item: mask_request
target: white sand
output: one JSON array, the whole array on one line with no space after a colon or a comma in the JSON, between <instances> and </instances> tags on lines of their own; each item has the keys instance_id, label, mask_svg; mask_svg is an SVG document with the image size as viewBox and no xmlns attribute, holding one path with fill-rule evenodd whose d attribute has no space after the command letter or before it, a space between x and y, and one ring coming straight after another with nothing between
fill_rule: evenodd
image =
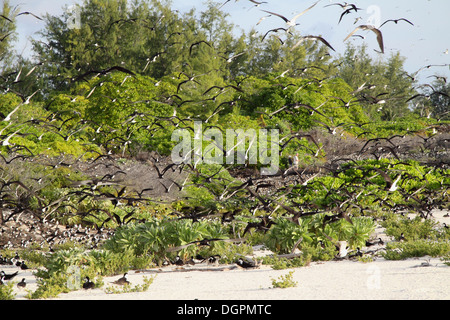
<instances>
[{"instance_id":1,"label":"white sand","mask_svg":"<svg viewBox=\"0 0 450 320\"><path fill-rule=\"evenodd\" d=\"M314 263L306 267L281 270L274 270L267 266L263 266L258 269L241 269L233 265L231 270L221 271L198 271L199 266L186 266L185 269L197 269L197 271L171 272L171 266L161 269L168 272L157 273L147 292L118 294L105 294L105 287L115 285L109 284L121 276L104 278L104 287L99 289L74 291L67 294L60 294L57 299L104 300L104 299L163 300L267 300L332 299L352 300L383 299L426 299L445 300L450 299L450 266L445 265L439 258L420 257L421 258L398 261L389 261L379 258L372 262L365 263L349 260ZM286 274L293 270L293 280L298 282L297 286L283 289L272 287L272 280ZM133 286L142 283L143 276L155 276L150 270L141 272L129 271L129 280ZM14 280L18 283L24 276L28 281L27 289L35 291L36 281L29 270L20 272ZM27 291L16 288L17 299L24 299ZM15 267L0 268L8 273L19 269ZM450 225L450 218L443 218L439 214L439 221L446 221ZM429 261L429 266L422 266Z\"/></svg>"},{"instance_id":2,"label":"white sand","mask_svg":"<svg viewBox=\"0 0 450 320\"><path fill-rule=\"evenodd\" d=\"M308 267L280 270L273 270L269 267L264 267L246 270L239 268L227 271L206 271L172 272L158 273L147 292L118 294L106 294L104 288L113 285L109 283L121 276L104 278L105 287L99 289L74 291L67 294L60 294L58 299L101 300L105 299L160 300L191 300L195 299L206 300L255 300L346 299L358 300L375 299L426 299L445 300L450 299L450 267L444 264L440 259L435 258L429 259L430 266L420 266L429 260L424 257L417 259L410 259L402 261L388 261L381 259L369 263L365 263L345 260L320 263L313 263ZM294 270L293 279L298 282L296 287L281 289L272 287L272 280L286 274ZM155 274L130 272L129 279L133 286L142 283L142 277ZM21 271L19 282L23 276L28 280L27 288L33 291L36 287L35 280L30 272ZM16 299L23 299L26 293L23 289L16 289L17 293Z\"/></svg>"}]
</instances>

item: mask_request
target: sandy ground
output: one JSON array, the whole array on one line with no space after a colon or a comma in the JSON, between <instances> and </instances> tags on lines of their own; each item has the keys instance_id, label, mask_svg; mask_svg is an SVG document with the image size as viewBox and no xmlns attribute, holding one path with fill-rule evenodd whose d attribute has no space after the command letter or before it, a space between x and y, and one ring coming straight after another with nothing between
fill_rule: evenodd
<instances>
[{"instance_id":1,"label":"sandy ground","mask_svg":"<svg viewBox=\"0 0 450 320\"><path fill-rule=\"evenodd\" d=\"M175 268L170 266L159 269L153 269L129 272L129 280L133 286L142 283L143 277L156 276L147 292L112 294L106 294L105 287L116 286L110 283L122 276L105 277L103 289L81 290L59 295L57 300L195 300L300 300L305 299L314 300L318 299L361 300L379 299L384 300L411 299L428 300L450 300L450 267L444 264L440 258L421 257L420 258L397 261L390 261L379 258L367 263L349 260L312 263L306 267L281 270L274 270L268 266L263 266L257 269L243 269L235 265L214 267L205 265L186 266ZM25 299L26 290L36 290L36 280L30 270L20 271L18 276L12 281L18 282L25 277L28 283L26 289L15 288L17 299ZM287 274L293 270L293 280L297 282L297 286L289 288L273 288L272 280ZM450 224L450 217L443 217L444 212L439 212L434 214L440 223ZM18 270L17 267L1 266L8 274ZM255 250L256 255L268 254L267 250ZM382 230L377 230L374 237L382 236ZM201 269L211 269L217 268L215 272Z\"/></svg>"},{"instance_id":2,"label":"sandy ground","mask_svg":"<svg viewBox=\"0 0 450 320\"><path fill-rule=\"evenodd\" d=\"M104 278L104 288L89 290L81 290L59 295L58 300L110 300L114 299L127 300L281 300L321 299L356 300L386 299L390 300L419 299L450 300L450 268L439 259L423 257L418 259L410 259L402 261L388 261L381 259L368 263L352 261L333 261L322 263L313 263L308 267L280 270L275 270L265 266L258 269L246 269L236 268L226 271L197 271L157 273L147 292L115 294L105 294L105 287L116 286L110 283L121 276ZM285 288L273 288L271 280L287 274L293 270L293 280L298 282L297 287ZM129 281L134 285L142 283L143 276L155 276L149 271L146 272L129 271ZM35 280L30 271L22 271L17 282L24 276L28 281L27 289L32 290L36 288ZM25 299L26 289L15 289L17 293L16 299ZM429 266L422 266L429 262Z\"/></svg>"}]
</instances>

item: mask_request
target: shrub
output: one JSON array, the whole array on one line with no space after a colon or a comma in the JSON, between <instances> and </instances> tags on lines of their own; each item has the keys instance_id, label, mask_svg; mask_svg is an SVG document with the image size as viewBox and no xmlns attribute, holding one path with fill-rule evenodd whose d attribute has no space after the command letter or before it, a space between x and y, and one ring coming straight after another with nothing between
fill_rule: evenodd
<instances>
[{"instance_id":1,"label":"shrub","mask_svg":"<svg viewBox=\"0 0 450 320\"><path fill-rule=\"evenodd\" d=\"M29 294L29 298L35 299L55 297L59 294L81 289L81 280L87 276L95 282L97 287L102 285L102 281L101 276L108 276L126 272L130 269L137 269L147 267L152 263L149 257L133 255L130 251L125 251L118 253L105 250L93 250L88 252L81 248L74 248L70 249L59 250L49 256L43 265L44 269L40 269L34 273L37 278L38 287L37 290Z\"/></svg>"},{"instance_id":2,"label":"shrub","mask_svg":"<svg viewBox=\"0 0 450 320\"><path fill-rule=\"evenodd\" d=\"M8 282L2 285L0 285L0 300L14 300L16 295L15 296L14 290L14 286L15 282L11 281L8 281Z\"/></svg>"},{"instance_id":3,"label":"shrub","mask_svg":"<svg viewBox=\"0 0 450 320\"><path fill-rule=\"evenodd\" d=\"M277 218L275 221L275 225L271 227L267 234L265 238L264 243L269 249L277 253L289 253L293 250L294 246L301 237L303 242L310 242L311 240L312 233L309 232L307 223L300 219L299 220L300 225L292 222L285 218Z\"/></svg>"},{"instance_id":4,"label":"shrub","mask_svg":"<svg viewBox=\"0 0 450 320\"><path fill-rule=\"evenodd\" d=\"M398 216L393 216L382 223L382 226L386 228L386 234L393 237L398 240L403 233L404 238L410 241L420 240L425 239L436 239L439 237L439 233L436 228L437 222L432 219L427 219L423 220L420 216L416 216L415 218L411 219L400 216L396 215Z\"/></svg>"},{"instance_id":5,"label":"shrub","mask_svg":"<svg viewBox=\"0 0 450 320\"><path fill-rule=\"evenodd\" d=\"M169 219L158 220L154 220L139 224L130 224L118 228L114 236L107 240L104 245L105 249L110 250L117 253L125 251L129 251L136 256L141 256L151 254L154 258L156 263L160 264L167 257L178 255L183 258L194 256L200 251L198 245L191 245L176 252L169 252L167 249L184 245L207 238L229 239L228 233L220 222L206 221L193 222L187 219L179 220L167 220ZM212 242L208 249L211 254L219 250L223 250L224 243L219 241Z\"/></svg>"},{"instance_id":6,"label":"shrub","mask_svg":"<svg viewBox=\"0 0 450 320\"><path fill-rule=\"evenodd\" d=\"M120 288L109 286L105 288L105 292L108 294L117 294L135 292L144 292L148 290L150 285L151 285L156 277L156 275L149 277L144 276L143 279L143 283L142 285L138 285L132 286L129 284L125 285Z\"/></svg>"},{"instance_id":7,"label":"shrub","mask_svg":"<svg viewBox=\"0 0 450 320\"><path fill-rule=\"evenodd\" d=\"M293 275L294 271L291 271L287 273L289 274L279 276L278 279L279 280L273 279L272 278L272 282L273 288L283 288L296 287L298 283L298 282L293 280Z\"/></svg>"},{"instance_id":8,"label":"shrub","mask_svg":"<svg viewBox=\"0 0 450 320\"><path fill-rule=\"evenodd\" d=\"M422 239L419 240L403 242L392 242L388 243L386 248L386 252L382 253L383 257L388 260L401 260L414 257L420 257L428 255L433 257L446 256L450 254L450 242L434 241Z\"/></svg>"}]
</instances>

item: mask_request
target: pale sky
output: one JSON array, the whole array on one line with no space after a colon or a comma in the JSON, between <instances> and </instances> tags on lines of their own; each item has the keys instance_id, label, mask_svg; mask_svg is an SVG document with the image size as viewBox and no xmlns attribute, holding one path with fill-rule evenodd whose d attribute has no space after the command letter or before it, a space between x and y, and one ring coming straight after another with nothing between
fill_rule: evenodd
<instances>
[{"instance_id":1,"label":"pale sky","mask_svg":"<svg viewBox=\"0 0 450 320\"><path fill-rule=\"evenodd\" d=\"M411 74L423 67L429 65L448 65L443 67L432 67L419 72L421 82L431 82L433 78L426 78L433 74L450 77L450 54L447 53L450 48L450 21L449 17L450 7L450 0L378 0L368 1L364 0L352 1L360 10L344 16L342 20L338 25L339 17L343 10L339 5L325 6L339 1L321 0L317 5L298 19L296 29L305 35L321 35L337 50L331 54L337 56L344 53L345 47L344 39L357 26L363 24L372 24L378 27L388 19L406 18L414 24L413 26L403 21L386 23L380 30L383 34L386 58L392 53L399 51L402 56L406 57L405 70ZM262 35L272 28L287 26L281 18L273 15L264 19L260 24L256 25L261 18L269 14L260 10L266 10L281 14L289 19L312 5L315 0L267 0L257 7L248 0L230 0L221 9L230 14L229 21L237 26L237 33L242 29L249 32L253 28ZM21 11L29 11L39 16L47 12L56 16L63 12L63 7L84 2L80 0L9 0L12 5L20 5ZM29 15L23 15L17 18L19 38L16 49L18 53L30 54L31 44L26 40L30 37L36 37L35 32L44 27L44 22L36 19ZM356 45L366 42L369 50L375 58L381 56L373 50L378 48L375 34L369 31L359 31L356 33L366 38L355 37L348 39ZM172 8L181 12L185 12L192 8L199 12L204 8L204 0L172 0ZM226 0L219 0L215 2L222 4Z\"/></svg>"}]
</instances>

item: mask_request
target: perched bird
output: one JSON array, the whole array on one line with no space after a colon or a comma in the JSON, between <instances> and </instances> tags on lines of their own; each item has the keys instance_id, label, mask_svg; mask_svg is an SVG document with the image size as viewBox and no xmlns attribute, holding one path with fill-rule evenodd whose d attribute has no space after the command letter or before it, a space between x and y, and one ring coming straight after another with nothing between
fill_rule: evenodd
<instances>
[{"instance_id":1,"label":"perched bird","mask_svg":"<svg viewBox=\"0 0 450 320\"><path fill-rule=\"evenodd\" d=\"M22 263L21 261L20 266L21 270L28 270L29 268L22 259Z\"/></svg>"},{"instance_id":2,"label":"perched bird","mask_svg":"<svg viewBox=\"0 0 450 320\"><path fill-rule=\"evenodd\" d=\"M27 279L23 278L22 279L18 284L17 282L17 287L20 288L25 288L26 286L26 280Z\"/></svg>"},{"instance_id":3,"label":"perched bird","mask_svg":"<svg viewBox=\"0 0 450 320\"><path fill-rule=\"evenodd\" d=\"M175 259L174 264L178 266L183 266L184 264L184 263L180 256L177 255Z\"/></svg>"},{"instance_id":4,"label":"perched bird","mask_svg":"<svg viewBox=\"0 0 450 320\"><path fill-rule=\"evenodd\" d=\"M236 262L238 266L239 266L246 269L249 268L254 268L256 267L256 263L252 260L247 259L239 258L237 262Z\"/></svg>"},{"instance_id":5,"label":"perched bird","mask_svg":"<svg viewBox=\"0 0 450 320\"><path fill-rule=\"evenodd\" d=\"M18 273L18 271L15 271L17 272L10 274L6 274L3 270L1 271L0 272L0 276L5 280L10 280L14 278Z\"/></svg>"},{"instance_id":6,"label":"perched bird","mask_svg":"<svg viewBox=\"0 0 450 320\"><path fill-rule=\"evenodd\" d=\"M359 247L358 247L356 252L350 255L349 254L349 258L362 257L363 255L363 251L362 253Z\"/></svg>"},{"instance_id":7,"label":"perched bird","mask_svg":"<svg viewBox=\"0 0 450 320\"><path fill-rule=\"evenodd\" d=\"M366 240L365 246L366 245L368 247L378 244L380 245L384 245L384 241L380 238L378 238L378 241L374 240L376 241L372 241Z\"/></svg>"},{"instance_id":8,"label":"perched bird","mask_svg":"<svg viewBox=\"0 0 450 320\"><path fill-rule=\"evenodd\" d=\"M338 240L337 245L339 252L337 256L337 258L344 258L346 257L348 253L348 249L347 242L345 241L339 241Z\"/></svg>"},{"instance_id":9,"label":"perched bird","mask_svg":"<svg viewBox=\"0 0 450 320\"><path fill-rule=\"evenodd\" d=\"M296 169L298 169L299 165L299 158L298 153L296 153L293 160L293 167Z\"/></svg>"},{"instance_id":10,"label":"perched bird","mask_svg":"<svg viewBox=\"0 0 450 320\"><path fill-rule=\"evenodd\" d=\"M95 283L91 281L89 277L87 276L86 275L85 282L83 284L83 289L91 289L95 288Z\"/></svg>"},{"instance_id":11,"label":"perched bird","mask_svg":"<svg viewBox=\"0 0 450 320\"><path fill-rule=\"evenodd\" d=\"M112 284L123 285L128 285L131 283L128 280L128 273L124 273L123 277L122 277L117 280L111 283L114 283Z\"/></svg>"},{"instance_id":12,"label":"perched bird","mask_svg":"<svg viewBox=\"0 0 450 320\"><path fill-rule=\"evenodd\" d=\"M211 256L207 258L207 263L210 264L216 264L218 263L221 256L219 255L213 255L215 256Z\"/></svg>"}]
</instances>

